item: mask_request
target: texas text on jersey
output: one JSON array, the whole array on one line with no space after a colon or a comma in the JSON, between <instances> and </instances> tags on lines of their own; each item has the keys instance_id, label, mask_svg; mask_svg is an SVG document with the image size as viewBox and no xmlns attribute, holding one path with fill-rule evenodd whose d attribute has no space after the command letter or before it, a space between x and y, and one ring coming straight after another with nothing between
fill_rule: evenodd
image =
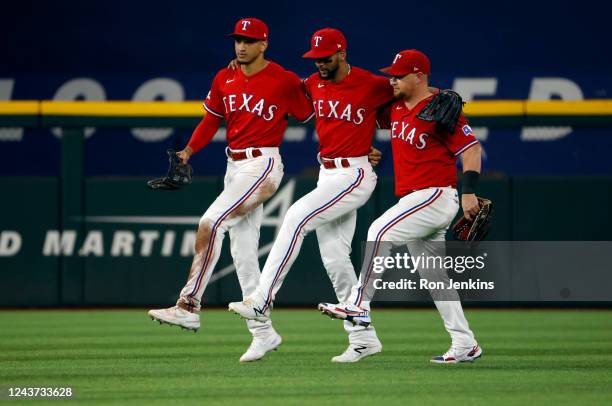
<instances>
[{"instance_id":1,"label":"texas text on jersey","mask_svg":"<svg viewBox=\"0 0 612 406\"><path fill-rule=\"evenodd\" d=\"M337 83L321 79L317 73L306 79L304 83L307 91L311 98L316 118L316 129L319 139L321 157L327 158L350 157L364 156L368 154L376 127L377 110L393 99L393 91L387 79L356 67L352 67L346 77Z\"/></svg>"},{"instance_id":2,"label":"texas text on jersey","mask_svg":"<svg viewBox=\"0 0 612 406\"><path fill-rule=\"evenodd\" d=\"M412 109L408 109L403 100L398 100L390 106L390 122L380 124L384 127L390 127L395 180L395 192L397 196L403 196L413 191L431 187L456 186L457 181L456 170L456 160L461 153L478 143L465 117L461 115L453 133L437 130L435 122L427 122L416 117L422 108L431 100L432 96L421 101Z\"/></svg>"},{"instance_id":3,"label":"texas text on jersey","mask_svg":"<svg viewBox=\"0 0 612 406\"><path fill-rule=\"evenodd\" d=\"M270 61L267 67L253 75L247 76L239 69L224 68L215 77L210 91L204 103L204 107L209 113L221 118L225 118L227 125L227 139L230 149L244 149L250 147L278 147L281 143L284 132L287 126L287 115L291 115L299 121L306 122L313 116L312 107L304 94L300 79L293 73Z\"/></svg>"}]
</instances>

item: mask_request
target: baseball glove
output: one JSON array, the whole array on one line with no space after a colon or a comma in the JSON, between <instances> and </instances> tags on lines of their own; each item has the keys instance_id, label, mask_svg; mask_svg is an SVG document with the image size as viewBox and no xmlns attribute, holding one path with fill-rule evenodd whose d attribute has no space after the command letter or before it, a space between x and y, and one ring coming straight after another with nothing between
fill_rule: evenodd
<instances>
[{"instance_id":1,"label":"baseball glove","mask_svg":"<svg viewBox=\"0 0 612 406\"><path fill-rule=\"evenodd\" d=\"M167 153L169 157L169 161L170 165L167 173L165 177L151 180L147 182L148 187L152 189L173 190L179 189L185 185L192 183L192 167L188 164L183 164L181 159L176 155L176 151L168 148Z\"/></svg>"},{"instance_id":2,"label":"baseball glove","mask_svg":"<svg viewBox=\"0 0 612 406\"><path fill-rule=\"evenodd\" d=\"M478 196L478 201L480 207L479 211L473 219L469 220L463 216L452 226L451 230L457 240L470 242L483 240L488 233L492 216L492 210L493 204L491 200L480 198Z\"/></svg>"},{"instance_id":3,"label":"baseball glove","mask_svg":"<svg viewBox=\"0 0 612 406\"><path fill-rule=\"evenodd\" d=\"M446 89L439 92L429 102L417 115L418 118L429 122L435 121L438 126L449 130L451 133L454 132L455 127L463 108L464 102L459 94L451 90Z\"/></svg>"}]
</instances>

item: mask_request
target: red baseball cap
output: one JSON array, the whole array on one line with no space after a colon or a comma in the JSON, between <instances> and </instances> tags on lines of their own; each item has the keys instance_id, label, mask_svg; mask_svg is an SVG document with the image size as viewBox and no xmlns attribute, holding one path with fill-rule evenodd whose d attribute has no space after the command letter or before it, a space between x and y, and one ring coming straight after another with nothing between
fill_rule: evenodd
<instances>
[{"instance_id":1,"label":"red baseball cap","mask_svg":"<svg viewBox=\"0 0 612 406\"><path fill-rule=\"evenodd\" d=\"M315 58L315 59L328 57L340 51L346 50L346 38L342 32L333 28L324 28L317 31L312 35L311 42L311 49L302 56L305 58Z\"/></svg>"},{"instance_id":2,"label":"red baseball cap","mask_svg":"<svg viewBox=\"0 0 612 406\"><path fill-rule=\"evenodd\" d=\"M396 54L392 64L389 66L379 70L382 72L392 76L402 76L413 73L421 73L429 75L430 73L431 65L427 56L423 53L414 49L407 50L404 50L397 54Z\"/></svg>"},{"instance_id":3,"label":"red baseball cap","mask_svg":"<svg viewBox=\"0 0 612 406\"><path fill-rule=\"evenodd\" d=\"M243 18L236 23L233 33L228 34L233 37L237 36L249 38L266 41L268 40L269 31L268 27L262 20L255 18Z\"/></svg>"}]
</instances>

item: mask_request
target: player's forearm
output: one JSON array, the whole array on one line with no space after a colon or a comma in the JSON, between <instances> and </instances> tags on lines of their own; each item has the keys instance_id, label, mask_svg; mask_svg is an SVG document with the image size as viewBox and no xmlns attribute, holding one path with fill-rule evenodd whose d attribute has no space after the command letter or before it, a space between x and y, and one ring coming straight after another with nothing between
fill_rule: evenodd
<instances>
[{"instance_id":1,"label":"player's forearm","mask_svg":"<svg viewBox=\"0 0 612 406\"><path fill-rule=\"evenodd\" d=\"M468 149L461 155L462 161L463 172L474 171L480 173L481 171L481 149L480 144L476 144Z\"/></svg>"},{"instance_id":2,"label":"player's forearm","mask_svg":"<svg viewBox=\"0 0 612 406\"><path fill-rule=\"evenodd\" d=\"M211 141L219 127L221 123L221 119L217 117L212 114L207 114L203 118L196 128L195 128L189 141L187 147L191 149L193 153L197 152L205 146Z\"/></svg>"},{"instance_id":3,"label":"player's forearm","mask_svg":"<svg viewBox=\"0 0 612 406\"><path fill-rule=\"evenodd\" d=\"M466 195L472 195L471 199L475 199L474 193L475 194L481 168L481 149L480 144L476 144L461 154L463 163L462 196L463 194L462 201ZM464 212L466 206L464 204ZM474 201L472 205L473 207Z\"/></svg>"}]
</instances>

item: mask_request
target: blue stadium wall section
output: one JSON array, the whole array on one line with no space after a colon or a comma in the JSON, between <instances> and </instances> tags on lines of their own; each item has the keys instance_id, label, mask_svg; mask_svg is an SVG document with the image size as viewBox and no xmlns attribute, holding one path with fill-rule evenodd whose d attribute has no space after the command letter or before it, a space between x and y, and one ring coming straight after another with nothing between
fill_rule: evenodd
<instances>
[{"instance_id":1,"label":"blue stadium wall section","mask_svg":"<svg viewBox=\"0 0 612 406\"><path fill-rule=\"evenodd\" d=\"M419 48L430 55L433 66L432 85L457 89L468 99L575 99L612 97L612 53L607 52L609 35L606 18L612 10L612 5L599 2L529 2L521 0L509 3L439 1L426 3L380 5L369 1L312 3L292 2L176 2L79 2L71 0L60 2L9 2L3 8L4 23L0 27L0 100L41 99L138 100L196 100L204 98L214 73L234 56L232 42L226 35L239 17L256 16L266 20L271 30L269 57L304 77L313 71L312 63L299 57L308 47L312 31L329 25L342 29L349 40L349 62L373 71L388 64L395 53L404 48ZM612 162L607 158L612 142L608 129L554 128L476 128L485 150L485 171L515 176L530 175L612 175ZM134 129L116 130L90 129L87 144L87 175L155 175L164 169L163 151L168 147L181 148L189 137L189 131L169 129ZM23 175L44 176L57 174L59 159L59 130L0 129L0 175ZM292 127L283 146L287 174L303 174L315 166L316 140L312 127ZM193 163L198 174L220 175L224 171L223 134ZM388 153L390 148L384 132L378 133L376 144ZM391 175L391 163L386 159L379 171L381 175Z\"/></svg>"}]
</instances>

